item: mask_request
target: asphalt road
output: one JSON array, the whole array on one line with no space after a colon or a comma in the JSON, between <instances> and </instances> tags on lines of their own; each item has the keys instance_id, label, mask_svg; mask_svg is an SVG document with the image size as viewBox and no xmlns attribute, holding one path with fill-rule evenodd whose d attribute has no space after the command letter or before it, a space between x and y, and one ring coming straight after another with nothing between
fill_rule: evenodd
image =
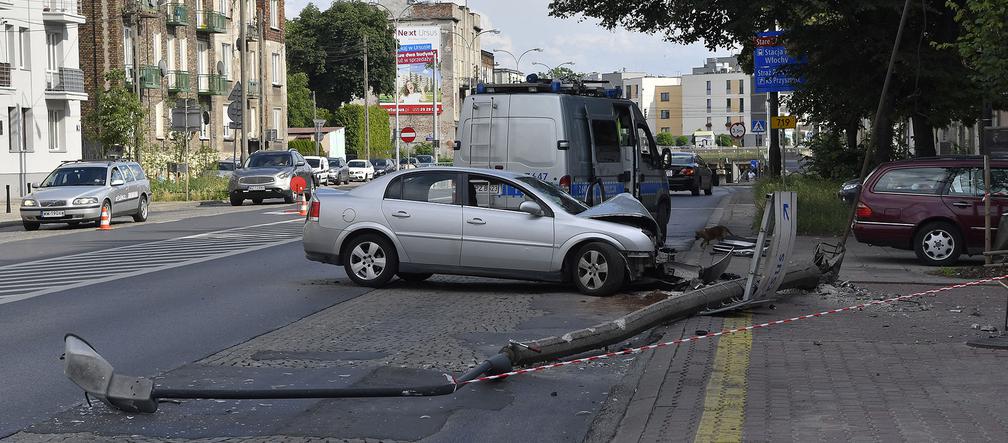
<instances>
[{"instance_id":1,"label":"asphalt road","mask_svg":"<svg viewBox=\"0 0 1008 443\"><path fill-rule=\"evenodd\" d=\"M122 374L149 375L175 372L175 377L187 378L191 363L368 292L348 284L333 284L334 280L346 281L341 268L306 261L297 239L270 246L253 243L198 243L207 234L233 229L217 237L230 238L246 229L265 229L299 223L296 216L267 213L287 209L278 205L255 210L162 223L139 224L123 223L110 233L78 228L62 235L5 243L0 263L0 280L4 278L3 270L40 269L40 278L70 278L43 265L68 254L81 254L79 260L99 266L103 260L128 266L135 249L149 249L161 252L135 256L138 263L185 250L170 246L182 237L203 252L220 248L220 257L199 255L200 262L158 262L159 266L133 273L117 270L123 277L91 284L86 280L74 289L35 293L28 298L5 303L0 292L0 323L5 327L0 342L0 438L68 410L82 402L82 394L64 377L59 359L64 333L74 332L88 339ZM723 197L732 192L748 192L748 188L719 187L711 197L674 193L668 245L685 250L693 240L693 231L702 228ZM569 312L585 300L572 294L537 300L536 310L554 313L525 326L533 337L557 327L587 326L613 313L631 311L635 306L621 306L578 314ZM535 394L561 389L578 390L576 377L551 386L549 379L531 380L505 396L522 400L508 406L511 424L524 420L549 425L551 418L537 417ZM569 400L577 413L552 420L584 430L591 417L577 411L601 403L601 397L619 378L612 370L602 370L579 383L593 394ZM490 419L503 405L499 389L489 385L449 401L433 403L450 410L466 407L483 412L469 418ZM481 432L477 423L458 419L473 413L455 416L444 430L450 435L476 437ZM570 288L497 285L503 292L566 291ZM397 430L393 420L383 425L389 438L414 436L405 429ZM393 401L386 400L366 406L374 410L402 408ZM487 339L485 352L493 352L504 336ZM320 426L330 422L320 410L312 412ZM232 436L241 429L226 426L217 430ZM205 403L198 410L213 415L213 403ZM287 416L301 407L305 404L292 402ZM219 376L242 377L241 373L223 371ZM559 438L579 440L582 436L565 433ZM190 424L184 416L176 426L187 429ZM497 429L497 436L507 436L507 427ZM347 406L365 407L367 402L354 402ZM479 316L471 310L457 315ZM390 336L398 333L390 321ZM110 431L130 433L127 427ZM203 431L212 436L214 426ZM1 292L8 285L0 281ZM500 315L489 311L481 315ZM69 271L82 272L78 266Z\"/></svg>"}]
</instances>

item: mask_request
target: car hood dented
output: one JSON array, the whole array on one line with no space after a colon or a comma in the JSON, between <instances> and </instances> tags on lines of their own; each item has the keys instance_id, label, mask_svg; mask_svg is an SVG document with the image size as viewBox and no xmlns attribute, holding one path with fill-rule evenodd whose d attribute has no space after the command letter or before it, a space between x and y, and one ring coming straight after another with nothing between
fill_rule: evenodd
<instances>
[{"instance_id":1,"label":"car hood dented","mask_svg":"<svg viewBox=\"0 0 1008 443\"><path fill-rule=\"evenodd\" d=\"M643 204L629 193L622 193L578 214L578 216L588 218L618 223L638 227L648 231L656 237L660 231L659 226Z\"/></svg>"}]
</instances>

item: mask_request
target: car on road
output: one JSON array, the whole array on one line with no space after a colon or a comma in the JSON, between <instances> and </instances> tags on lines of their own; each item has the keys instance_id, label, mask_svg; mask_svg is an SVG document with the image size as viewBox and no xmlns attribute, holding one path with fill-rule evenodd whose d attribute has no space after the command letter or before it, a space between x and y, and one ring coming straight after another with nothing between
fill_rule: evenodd
<instances>
[{"instance_id":1,"label":"car on road","mask_svg":"<svg viewBox=\"0 0 1008 443\"><path fill-rule=\"evenodd\" d=\"M432 155L416 155L415 157L417 161L419 167L432 166L436 164L436 158Z\"/></svg>"},{"instance_id":2,"label":"car on road","mask_svg":"<svg viewBox=\"0 0 1008 443\"><path fill-rule=\"evenodd\" d=\"M697 196L701 191L706 195L711 195L716 184L716 175L710 167L698 154L690 152L672 152L665 156L671 158L666 168L666 174L669 186L669 191L690 191L692 195Z\"/></svg>"},{"instance_id":3,"label":"car on road","mask_svg":"<svg viewBox=\"0 0 1008 443\"><path fill-rule=\"evenodd\" d=\"M360 181L364 182L371 181L375 176L375 169L369 160L357 159L355 160L350 160L348 163L349 172L351 181Z\"/></svg>"},{"instance_id":4,"label":"car on road","mask_svg":"<svg viewBox=\"0 0 1008 443\"><path fill-rule=\"evenodd\" d=\"M331 182L329 178L330 174L328 161L325 157L311 156L304 156L304 158L312 170L315 186L327 185Z\"/></svg>"},{"instance_id":5,"label":"car on road","mask_svg":"<svg viewBox=\"0 0 1008 443\"><path fill-rule=\"evenodd\" d=\"M350 191L322 190L312 198L302 241L307 259L343 266L350 279L358 285L377 287L384 285L397 275L406 281L421 281L437 273L573 283L581 292L591 295L609 295L646 274L655 265L660 229L645 207L628 193L620 194L591 208L555 186L523 173L483 169L434 166L393 173Z\"/></svg>"},{"instance_id":6,"label":"car on road","mask_svg":"<svg viewBox=\"0 0 1008 443\"><path fill-rule=\"evenodd\" d=\"M404 157L400 159L400 169L413 169L419 167L419 163L415 157Z\"/></svg>"},{"instance_id":7,"label":"car on road","mask_svg":"<svg viewBox=\"0 0 1008 443\"><path fill-rule=\"evenodd\" d=\"M379 177L388 173L396 171L394 160L379 158L376 159L371 159L371 163L375 170L375 177Z\"/></svg>"},{"instance_id":8,"label":"car on road","mask_svg":"<svg viewBox=\"0 0 1008 443\"><path fill-rule=\"evenodd\" d=\"M29 231L38 229L41 224L58 223L67 223L72 226L84 223L99 223L103 209L112 217L131 215L136 222L147 221L151 191L150 183L141 166L137 162L117 161L76 161L62 164L53 171L28 194L21 200L20 213L24 228Z\"/></svg>"},{"instance_id":9,"label":"car on road","mask_svg":"<svg viewBox=\"0 0 1008 443\"><path fill-rule=\"evenodd\" d=\"M308 188L304 191L310 195L313 187L313 172L303 156L295 150L281 151L264 150L255 152L249 156L243 168L236 170L229 181L228 190L230 202L233 206L241 206L246 199L250 199L256 204L261 204L266 198L282 198L287 203L293 203L295 199L295 194L291 186L294 177L300 177Z\"/></svg>"},{"instance_id":10,"label":"car on road","mask_svg":"<svg viewBox=\"0 0 1008 443\"><path fill-rule=\"evenodd\" d=\"M847 204L854 204L861 185L859 177L843 182L840 189L837 194L842 201Z\"/></svg>"},{"instance_id":11,"label":"car on road","mask_svg":"<svg viewBox=\"0 0 1008 443\"><path fill-rule=\"evenodd\" d=\"M853 233L857 240L867 244L913 250L921 263L926 265L943 266L955 263L962 254L972 255L982 253L984 246L984 199L983 160L978 156L950 156L944 157L921 158L885 163L876 168L865 180L860 198L857 202ZM991 160L991 227L997 227L1002 214L1008 212L1008 160Z\"/></svg>"},{"instance_id":12,"label":"car on road","mask_svg":"<svg viewBox=\"0 0 1008 443\"><path fill-rule=\"evenodd\" d=\"M239 161L232 159L218 161L216 170L212 170L210 173L218 177L229 178L233 173L240 165Z\"/></svg>"},{"instance_id":13,"label":"car on road","mask_svg":"<svg viewBox=\"0 0 1008 443\"><path fill-rule=\"evenodd\" d=\"M328 159L330 174L330 182L339 185L349 183L350 179L349 174L349 169L346 160L341 157L329 157Z\"/></svg>"}]
</instances>

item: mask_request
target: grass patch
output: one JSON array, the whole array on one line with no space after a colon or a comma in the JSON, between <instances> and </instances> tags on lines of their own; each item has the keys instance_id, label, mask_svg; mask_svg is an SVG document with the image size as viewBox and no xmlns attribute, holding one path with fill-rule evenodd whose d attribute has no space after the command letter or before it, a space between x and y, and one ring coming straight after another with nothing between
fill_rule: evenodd
<instances>
[{"instance_id":1,"label":"grass patch","mask_svg":"<svg viewBox=\"0 0 1008 443\"><path fill-rule=\"evenodd\" d=\"M217 200L226 200L228 196L227 189L229 179L215 176L192 176L190 180L190 200L196 201ZM176 181L151 179L152 201L186 201L185 183L184 179Z\"/></svg>"},{"instance_id":2,"label":"grass patch","mask_svg":"<svg viewBox=\"0 0 1008 443\"><path fill-rule=\"evenodd\" d=\"M836 194L842 183L809 176L791 175L783 182L779 179L760 179L754 188L755 201L757 208L757 216L753 221L753 226L758 230L761 219L765 202L764 195L776 191L793 191L797 193L798 218L797 229L798 234L813 235L838 235L842 233L849 216L849 207L843 203Z\"/></svg>"}]
</instances>

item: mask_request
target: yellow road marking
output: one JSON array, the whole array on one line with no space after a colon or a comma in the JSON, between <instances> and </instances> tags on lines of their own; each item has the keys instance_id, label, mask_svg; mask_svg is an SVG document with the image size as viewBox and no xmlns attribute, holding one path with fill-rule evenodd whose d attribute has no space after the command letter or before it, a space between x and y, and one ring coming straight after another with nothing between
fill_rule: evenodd
<instances>
[{"instance_id":1,"label":"yellow road marking","mask_svg":"<svg viewBox=\"0 0 1008 443\"><path fill-rule=\"evenodd\" d=\"M716 442L741 442L746 400L747 376L752 345L752 331L746 331L719 337L712 371L706 390L703 415L696 433L695 442L699 443ZM751 313L725 318L723 328L728 329L746 326L751 323Z\"/></svg>"}]
</instances>

